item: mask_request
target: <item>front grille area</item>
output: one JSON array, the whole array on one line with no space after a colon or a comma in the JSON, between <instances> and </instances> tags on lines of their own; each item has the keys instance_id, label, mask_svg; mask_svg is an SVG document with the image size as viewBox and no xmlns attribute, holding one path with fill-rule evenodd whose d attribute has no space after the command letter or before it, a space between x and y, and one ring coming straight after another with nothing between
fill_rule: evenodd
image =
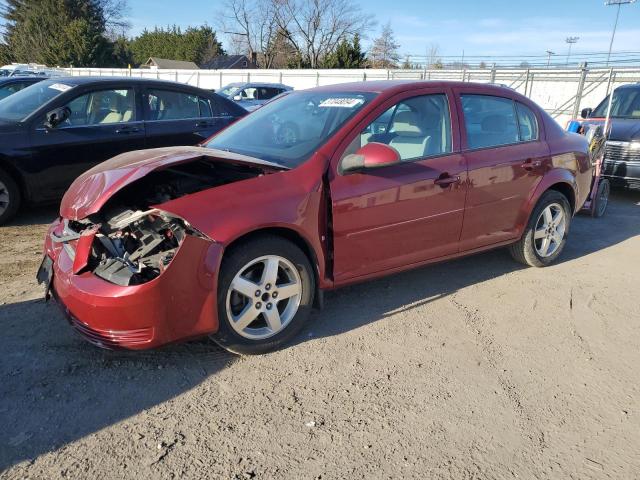
<instances>
[{"instance_id":1,"label":"front grille area","mask_svg":"<svg viewBox=\"0 0 640 480\"><path fill-rule=\"evenodd\" d=\"M626 178L631 177L637 176L629 173L630 169L637 171L640 167L640 148L631 148L631 142L625 142L609 141L606 146L604 168L603 174L607 176Z\"/></svg>"},{"instance_id":2,"label":"front grille area","mask_svg":"<svg viewBox=\"0 0 640 480\"><path fill-rule=\"evenodd\" d=\"M67 310L68 319L75 330L91 343L102 348L113 349L138 347L150 342L153 338L154 329L150 327L140 329L119 331L94 329L83 323Z\"/></svg>"},{"instance_id":3,"label":"front grille area","mask_svg":"<svg viewBox=\"0 0 640 480\"><path fill-rule=\"evenodd\" d=\"M631 142L618 142L608 141L606 147L605 159L608 161L617 162L631 162L640 164L640 148L631 148Z\"/></svg>"}]
</instances>

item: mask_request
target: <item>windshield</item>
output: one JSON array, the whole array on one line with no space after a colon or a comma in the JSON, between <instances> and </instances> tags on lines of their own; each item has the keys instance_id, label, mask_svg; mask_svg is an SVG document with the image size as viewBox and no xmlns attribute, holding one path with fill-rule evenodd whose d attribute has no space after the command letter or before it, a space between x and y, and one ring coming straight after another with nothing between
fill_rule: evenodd
<instances>
[{"instance_id":1,"label":"windshield","mask_svg":"<svg viewBox=\"0 0 640 480\"><path fill-rule=\"evenodd\" d=\"M22 121L34 111L43 105L64 92L74 87L73 86L54 80L46 80L30 86L0 101L0 119L11 121Z\"/></svg>"},{"instance_id":2,"label":"windshield","mask_svg":"<svg viewBox=\"0 0 640 480\"><path fill-rule=\"evenodd\" d=\"M230 126L212 139L206 146L212 148L239 153L275 163L292 169L304 162L318 147L326 142L335 131L373 99L375 95L371 93L352 93L312 92L293 92L264 106Z\"/></svg>"},{"instance_id":3,"label":"windshield","mask_svg":"<svg viewBox=\"0 0 640 480\"><path fill-rule=\"evenodd\" d=\"M224 87L216 93L218 93L224 96L229 97L239 90L240 90L240 86L229 85Z\"/></svg>"},{"instance_id":4,"label":"windshield","mask_svg":"<svg viewBox=\"0 0 640 480\"><path fill-rule=\"evenodd\" d=\"M614 91L611 112L611 118L636 118L640 119L640 88L626 88L624 89L618 89ZM603 118L606 117L608 107L609 97L608 97L592 112L591 117Z\"/></svg>"}]
</instances>

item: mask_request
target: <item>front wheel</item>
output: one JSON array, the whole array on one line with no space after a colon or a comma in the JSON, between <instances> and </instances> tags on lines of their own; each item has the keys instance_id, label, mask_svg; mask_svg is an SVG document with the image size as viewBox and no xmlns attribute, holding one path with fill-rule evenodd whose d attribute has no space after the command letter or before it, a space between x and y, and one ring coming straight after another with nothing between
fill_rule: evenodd
<instances>
[{"instance_id":1,"label":"front wheel","mask_svg":"<svg viewBox=\"0 0 640 480\"><path fill-rule=\"evenodd\" d=\"M543 194L533 211L522 238L510 247L511 254L515 260L526 265L538 267L545 267L554 262L560 255L565 246L571 220L571 207L566 197L559 192L551 190Z\"/></svg>"},{"instance_id":2,"label":"front wheel","mask_svg":"<svg viewBox=\"0 0 640 480\"><path fill-rule=\"evenodd\" d=\"M0 225L2 225L11 219L17 212L20 206L21 198L19 189L14 179L0 168Z\"/></svg>"},{"instance_id":3,"label":"front wheel","mask_svg":"<svg viewBox=\"0 0 640 480\"><path fill-rule=\"evenodd\" d=\"M315 289L315 279L311 265L307 257L295 244L275 236L262 236L235 247L223 261L219 277L218 302L219 331L212 336L213 340L229 351L242 354L261 354L277 349L293 338L302 328L311 311Z\"/></svg>"}]
</instances>

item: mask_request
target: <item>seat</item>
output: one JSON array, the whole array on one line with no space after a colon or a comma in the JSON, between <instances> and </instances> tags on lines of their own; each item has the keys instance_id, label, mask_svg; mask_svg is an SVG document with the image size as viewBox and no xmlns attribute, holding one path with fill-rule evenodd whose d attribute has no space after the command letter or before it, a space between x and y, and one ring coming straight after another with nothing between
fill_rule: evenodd
<instances>
[{"instance_id":1,"label":"seat","mask_svg":"<svg viewBox=\"0 0 640 480\"><path fill-rule=\"evenodd\" d=\"M409 160L425 156L430 138L426 134L420 126L420 117L416 112L410 111L404 111L396 114L392 125L391 132L395 134L389 145L396 149L400 155L401 160Z\"/></svg>"}]
</instances>

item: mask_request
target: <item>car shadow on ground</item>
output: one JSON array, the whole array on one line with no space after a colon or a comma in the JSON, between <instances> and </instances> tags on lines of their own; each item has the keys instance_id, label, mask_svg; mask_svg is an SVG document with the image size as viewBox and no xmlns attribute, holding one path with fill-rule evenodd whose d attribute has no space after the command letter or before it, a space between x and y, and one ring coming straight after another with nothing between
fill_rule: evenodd
<instances>
[{"instance_id":1,"label":"car shadow on ground","mask_svg":"<svg viewBox=\"0 0 640 480\"><path fill-rule=\"evenodd\" d=\"M428 266L376 280L339 289L327 293L325 297L325 309L314 313L306 333L300 336L293 344L301 343L311 339L339 335L402 311L410 310L455 293L459 290L527 267L515 262L505 248L456 260ZM582 213L573 218L569 240L559 262L571 261L615 245L640 234L640 191L619 190L612 192L611 202L604 217L594 218Z\"/></svg>"},{"instance_id":2,"label":"car shadow on ground","mask_svg":"<svg viewBox=\"0 0 640 480\"><path fill-rule=\"evenodd\" d=\"M107 352L88 344L75 335L55 305L39 300L0 305L0 351L2 355L0 366L0 420L4 434L0 440L0 471L23 461L28 461L165 402L186 392L233 363L237 358L207 341L193 342L148 352ZM398 312L409 310L453 294L461 289L525 268L512 260L505 249L422 268L327 293L325 310L315 313L308 327L289 348L312 339L339 335L385 318ZM570 241L561 261L569 261L617 244L640 234L640 192L615 191L607 214L599 220L582 215L574 219Z\"/></svg>"},{"instance_id":3,"label":"car shadow on ground","mask_svg":"<svg viewBox=\"0 0 640 480\"><path fill-rule=\"evenodd\" d=\"M224 351L207 340L183 344L146 352L113 352L102 350L87 343L74 333L54 304L45 304L42 299L0 306L0 350L2 357L0 368L0 421L3 433L0 439L0 472L22 461L29 461L146 410L157 406L187 391L234 362L237 357Z\"/></svg>"},{"instance_id":4,"label":"car shadow on ground","mask_svg":"<svg viewBox=\"0 0 640 480\"><path fill-rule=\"evenodd\" d=\"M28 206L23 206L13 219L12 218L5 226L24 226L48 224L54 221L59 215L59 205L47 205L45 206L38 206L34 207Z\"/></svg>"}]
</instances>

